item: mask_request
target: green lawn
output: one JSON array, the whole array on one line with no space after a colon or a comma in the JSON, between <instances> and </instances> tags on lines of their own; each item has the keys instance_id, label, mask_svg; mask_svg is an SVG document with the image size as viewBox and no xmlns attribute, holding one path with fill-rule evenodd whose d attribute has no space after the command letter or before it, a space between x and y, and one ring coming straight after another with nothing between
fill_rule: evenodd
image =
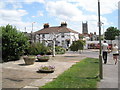
<instances>
[{"instance_id":1,"label":"green lawn","mask_svg":"<svg viewBox=\"0 0 120 90\"><path fill-rule=\"evenodd\" d=\"M58 77L58 78L51 82L46 84L46 85L39 88L97 88L96 85L97 87L97 83L99 80L99 78L94 78L98 75L99 67L99 60L94 58L86 58L74 65L62 74L59 76Z\"/></svg>"}]
</instances>

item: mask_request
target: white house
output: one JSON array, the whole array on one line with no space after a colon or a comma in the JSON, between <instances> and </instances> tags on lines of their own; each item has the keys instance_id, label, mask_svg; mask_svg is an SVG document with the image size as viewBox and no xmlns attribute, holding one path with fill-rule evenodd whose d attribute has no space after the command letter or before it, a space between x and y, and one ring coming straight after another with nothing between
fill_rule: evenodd
<instances>
[{"instance_id":1,"label":"white house","mask_svg":"<svg viewBox=\"0 0 120 90\"><path fill-rule=\"evenodd\" d=\"M52 45L52 41L54 40L55 41L55 45L57 46L61 46L65 48L69 47L73 42L74 41L78 40L79 38L79 33L69 28L67 28L67 23L66 22L62 22L60 26L58 26L50 27L48 23L44 24L43 29L40 30L35 32L34 35L35 33L35 42L42 42L46 43L44 44L48 46Z\"/></svg>"}]
</instances>

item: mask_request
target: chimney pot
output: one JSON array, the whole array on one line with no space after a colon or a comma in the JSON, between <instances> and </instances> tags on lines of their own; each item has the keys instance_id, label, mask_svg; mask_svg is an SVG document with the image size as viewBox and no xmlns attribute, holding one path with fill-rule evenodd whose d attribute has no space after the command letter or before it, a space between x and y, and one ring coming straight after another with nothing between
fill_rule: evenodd
<instances>
[{"instance_id":1,"label":"chimney pot","mask_svg":"<svg viewBox=\"0 0 120 90\"><path fill-rule=\"evenodd\" d=\"M44 26L44 28L49 28L49 23L45 23Z\"/></svg>"},{"instance_id":2,"label":"chimney pot","mask_svg":"<svg viewBox=\"0 0 120 90\"><path fill-rule=\"evenodd\" d=\"M67 27L67 23L65 22L61 22L61 27Z\"/></svg>"}]
</instances>

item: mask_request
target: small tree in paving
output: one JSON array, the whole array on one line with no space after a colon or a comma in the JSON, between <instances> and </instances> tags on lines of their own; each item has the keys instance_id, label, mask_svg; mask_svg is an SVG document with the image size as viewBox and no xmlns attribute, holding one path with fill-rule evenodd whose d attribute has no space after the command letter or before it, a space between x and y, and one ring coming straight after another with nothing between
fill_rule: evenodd
<instances>
[{"instance_id":1,"label":"small tree in paving","mask_svg":"<svg viewBox=\"0 0 120 90\"><path fill-rule=\"evenodd\" d=\"M75 51L82 50L84 49L85 41L83 40L77 40L79 41L74 41L72 45L70 47L71 51Z\"/></svg>"},{"instance_id":2,"label":"small tree in paving","mask_svg":"<svg viewBox=\"0 0 120 90\"><path fill-rule=\"evenodd\" d=\"M20 56L20 55L24 54L24 50L27 49L29 42L28 44L28 39L27 38L24 34L24 33L17 31L18 30L14 27L10 25L6 25L8 26L3 27L5 26L0 27L0 28L2 31L2 55L3 61L18 60Z\"/></svg>"}]
</instances>

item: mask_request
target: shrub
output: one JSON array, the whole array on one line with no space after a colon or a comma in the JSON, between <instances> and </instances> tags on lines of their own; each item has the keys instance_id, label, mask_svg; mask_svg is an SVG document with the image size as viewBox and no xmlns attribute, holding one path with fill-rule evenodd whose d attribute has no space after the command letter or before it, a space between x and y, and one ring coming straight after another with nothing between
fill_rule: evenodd
<instances>
[{"instance_id":1,"label":"shrub","mask_svg":"<svg viewBox=\"0 0 120 90\"><path fill-rule=\"evenodd\" d=\"M38 42L39 43L32 43L29 47L27 51L27 54L32 55L34 55L43 54L43 55L47 53L48 50L49 52L49 47L47 47L43 44Z\"/></svg>"},{"instance_id":2,"label":"shrub","mask_svg":"<svg viewBox=\"0 0 120 90\"><path fill-rule=\"evenodd\" d=\"M83 50L84 49L85 41L83 40L77 40L79 41L74 41L70 47L70 50L73 51Z\"/></svg>"},{"instance_id":3,"label":"shrub","mask_svg":"<svg viewBox=\"0 0 120 90\"><path fill-rule=\"evenodd\" d=\"M63 54L67 51L65 49L59 46L56 46L55 49L56 54Z\"/></svg>"},{"instance_id":4,"label":"shrub","mask_svg":"<svg viewBox=\"0 0 120 90\"><path fill-rule=\"evenodd\" d=\"M2 30L2 54L3 62L8 61L15 60L17 60L21 57L19 56L24 54L24 50L27 49L28 45L29 45L28 40L28 39L24 34L24 33L17 31L16 27L14 27L11 25L6 25L8 26L3 27L5 26L0 27Z\"/></svg>"}]
</instances>

